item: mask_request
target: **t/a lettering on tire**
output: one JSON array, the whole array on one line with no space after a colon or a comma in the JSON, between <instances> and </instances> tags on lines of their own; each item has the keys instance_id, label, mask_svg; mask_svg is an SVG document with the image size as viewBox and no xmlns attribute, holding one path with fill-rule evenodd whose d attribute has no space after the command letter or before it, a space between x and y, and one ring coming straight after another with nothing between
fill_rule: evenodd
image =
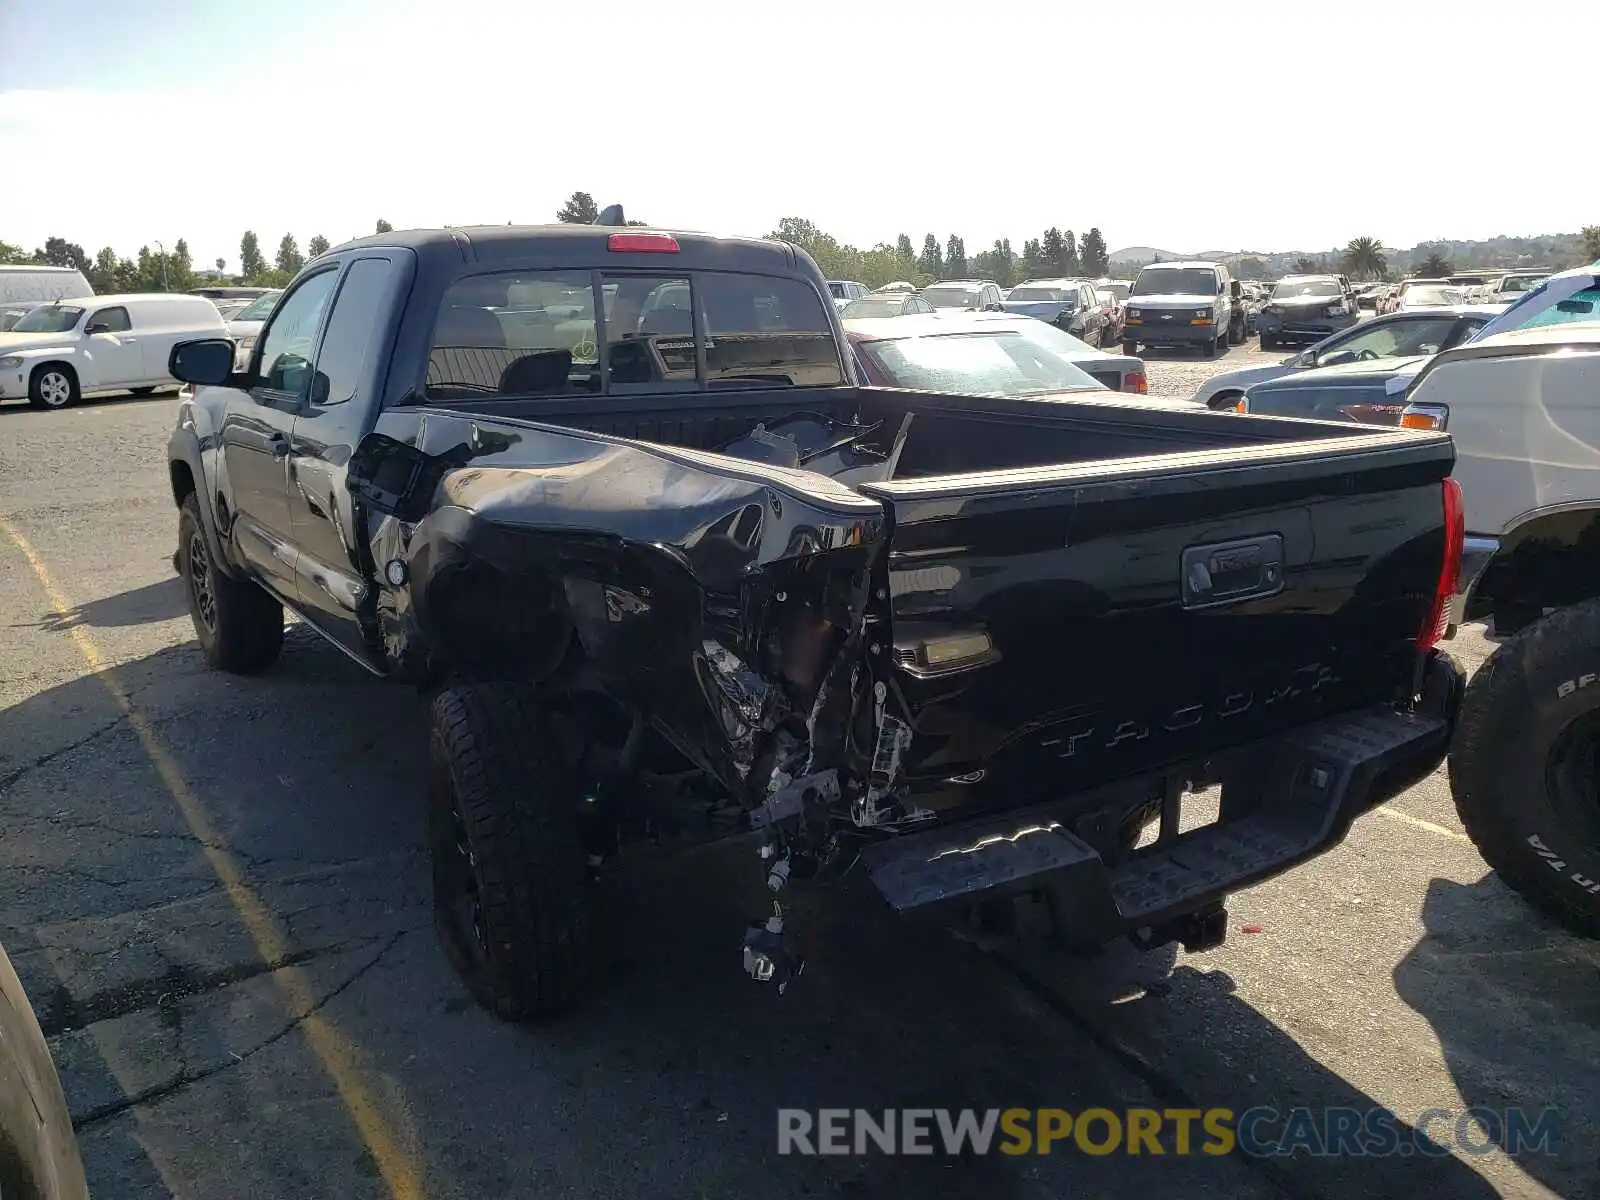
<instances>
[{"instance_id":1,"label":"t/a lettering on tire","mask_svg":"<svg viewBox=\"0 0 1600 1200\"><path fill-rule=\"evenodd\" d=\"M1600 600L1551 613L1502 643L1469 683L1449 764L1452 791L1464 826L1484 857L1506 883L1540 909L1576 932L1600 938Z\"/></svg>"}]
</instances>

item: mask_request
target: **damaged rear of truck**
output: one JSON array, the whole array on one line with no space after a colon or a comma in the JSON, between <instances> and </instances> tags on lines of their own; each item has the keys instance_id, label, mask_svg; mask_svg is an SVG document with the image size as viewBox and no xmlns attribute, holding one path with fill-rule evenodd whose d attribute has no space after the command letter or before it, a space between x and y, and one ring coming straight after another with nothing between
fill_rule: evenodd
<instances>
[{"instance_id":1,"label":"damaged rear of truck","mask_svg":"<svg viewBox=\"0 0 1600 1200\"><path fill-rule=\"evenodd\" d=\"M744 969L782 991L803 966L791 948L787 896L862 866L890 907L912 918L996 916L1022 896L1045 900L1064 944L1086 950L1121 936L1203 950L1224 936L1226 895L1337 845L1356 816L1437 767L1450 741L1462 678L1436 645L1460 550L1460 512L1447 437L1142 405L1095 391L1039 397L950 395L855 387L822 278L804 254L773 244L595 229L410 234L407 286L395 290L371 371L371 419L349 421L343 453L317 430L316 379L287 441L286 486L332 516L348 558L331 563L291 513L282 539L219 490L187 554L266 592L339 641L330 596L349 618L344 647L384 674L442 686L433 700L428 789L437 924L448 953L479 1000L509 1018L541 1017L571 1003L591 983L593 882L632 842L744 834L773 899L743 935ZM188 413L199 471L207 470L202 430L251 416L238 396L272 371L259 347L250 370L196 396ZM1220 786L1214 821L1185 820L1194 793ZM252 564L251 538L267 544L293 586ZM339 461L325 505L312 467ZM333 252L358 261L375 239Z\"/></svg>"}]
</instances>

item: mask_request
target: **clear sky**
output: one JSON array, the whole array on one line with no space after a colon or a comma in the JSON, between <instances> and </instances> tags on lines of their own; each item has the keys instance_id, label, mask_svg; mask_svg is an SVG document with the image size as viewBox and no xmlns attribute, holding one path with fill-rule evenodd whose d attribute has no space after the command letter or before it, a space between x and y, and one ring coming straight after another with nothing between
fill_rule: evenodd
<instances>
[{"instance_id":1,"label":"clear sky","mask_svg":"<svg viewBox=\"0 0 1600 1200\"><path fill-rule=\"evenodd\" d=\"M269 258L283 232L341 240L374 227L545 221L575 188L658 225L760 235L795 214L856 245L959 232L972 252L1006 235L1016 247L1048 226L1101 229L1112 249L1135 244L1171 249L1321 249L1366 234L1403 248L1426 238L1565 232L1600 220L1600 160L1592 130L1590 85L1600 0L1257 2L1253 0L923 0L676 0L550 3L546 0L158 0L86 7L55 0L0 0L0 239L33 247L52 234L124 253L187 236L196 263L237 259L240 232L254 228Z\"/></svg>"}]
</instances>

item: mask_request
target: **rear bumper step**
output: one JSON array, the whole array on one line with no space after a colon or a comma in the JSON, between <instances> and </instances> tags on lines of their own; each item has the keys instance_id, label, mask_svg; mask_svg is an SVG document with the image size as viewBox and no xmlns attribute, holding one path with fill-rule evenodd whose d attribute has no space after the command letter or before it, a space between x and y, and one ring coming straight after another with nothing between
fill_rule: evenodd
<instances>
[{"instance_id":1,"label":"rear bumper step","mask_svg":"<svg viewBox=\"0 0 1600 1200\"><path fill-rule=\"evenodd\" d=\"M1438 711L1407 713L1380 707L1327 719L1243 750L1265 768L1242 813L1227 791L1219 821L1134 852L1112 867L1069 827L1082 798L991 816L883 841L862 852L864 865L880 893L901 914L932 913L1040 890L1050 898L1063 938L1076 945L1104 944L1122 935L1180 926L1182 919L1219 906L1228 893L1282 872L1340 843L1357 815L1395 795L1436 768L1447 752L1461 691L1459 670L1446 656L1434 654L1424 694Z\"/></svg>"}]
</instances>

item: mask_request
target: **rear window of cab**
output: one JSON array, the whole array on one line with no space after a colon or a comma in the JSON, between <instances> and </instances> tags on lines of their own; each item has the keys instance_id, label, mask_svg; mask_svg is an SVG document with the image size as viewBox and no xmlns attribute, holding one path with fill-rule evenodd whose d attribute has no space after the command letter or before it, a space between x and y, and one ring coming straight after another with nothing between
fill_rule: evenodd
<instances>
[{"instance_id":1,"label":"rear window of cab","mask_svg":"<svg viewBox=\"0 0 1600 1200\"><path fill-rule=\"evenodd\" d=\"M426 388L430 400L530 397L575 397L638 392L839 385L845 381L833 332L820 295L803 280L750 274L659 271L502 272L465 277L452 284L441 301L431 342Z\"/></svg>"}]
</instances>

